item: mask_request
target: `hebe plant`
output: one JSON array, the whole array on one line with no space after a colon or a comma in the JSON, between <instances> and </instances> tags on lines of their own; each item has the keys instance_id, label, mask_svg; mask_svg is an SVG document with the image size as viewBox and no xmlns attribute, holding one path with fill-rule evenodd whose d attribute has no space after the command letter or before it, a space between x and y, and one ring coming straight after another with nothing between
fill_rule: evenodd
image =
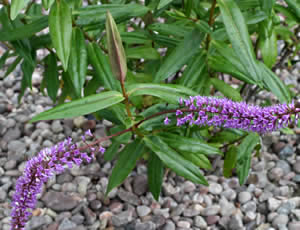
<instances>
[{"instance_id":1,"label":"hebe plant","mask_svg":"<svg viewBox=\"0 0 300 230\"><path fill-rule=\"evenodd\" d=\"M13 200L12 229L23 229L36 203L36 196L41 190L42 185L55 173L61 173L68 167L91 161L99 151L106 160L117 160L109 180L107 193L122 183L141 158L147 159L149 188L155 199L159 198L165 168L169 168L181 176L196 183L208 185L200 169L212 169L210 158L220 155L224 158L223 176L229 177L236 173L241 184L245 183L250 169L252 152L260 149L260 140L258 135L289 126L298 120L300 104L291 100L296 95L272 72L287 62L289 66L295 63L294 57L300 49L299 36L300 7L298 2L293 0L278 1L270 0L154 0L136 1L126 0L104 1L89 0L83 4L81 0L42 0L42 4L35 1L3 0L0 12L0 42L7 49L0 60L1 69L8 58L14 58L4 77L10 74L20 62L23 75L19 101L27 88L32 88L32 73L38 65L44 67L44 76L40 91L46 92L56 105L51 109L35 116L30 122L74 117L92 113L96 119L107 119L114 124L109 136L88 143L85 137L94 135L88 130L83 138L85 146L79 146L69 138L51 148L42 150L38 155L27 162L23 176L18 179ZM245 102L258 91L271 91L282 104L264 107L249 105ZM284 41L283 56L278 58L277 39ZM238 87L233 88L225 79L224 74L236 79ZM39 49L48 49L48 54L40 60L36 54ZM100 144L109 139L113 142L106 151ZM217 94L227 98L211 97ZM126 146L119 152L120 145ZM270 105L269 99L263 105Z\"/></svg>"}]
</instances>

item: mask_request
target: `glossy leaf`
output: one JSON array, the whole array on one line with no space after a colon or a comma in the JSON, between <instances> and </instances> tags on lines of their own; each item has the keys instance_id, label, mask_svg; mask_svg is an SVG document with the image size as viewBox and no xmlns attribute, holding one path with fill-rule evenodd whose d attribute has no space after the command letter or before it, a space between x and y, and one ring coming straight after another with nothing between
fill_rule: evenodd
<instances>
[{"instance_id":1,"label":"glossy leaf","mask_svg":"<svg viewBox=\"0 0 300 230\"><path fill-rule=\"evenodd\" d=\"M126 55L128 59L141 59L152 60L159 59L160 57L160 55L157 50L151 47L147 47L142 46L138 47L131 48L126 51Z\"/></svg>"},{"instance_id":2,"label":"glossy leaf","mask_svg":"<svg viewBox=\"0 0 300 230\"><path fill-rule=\"evenodd\" d=\"M191 32L187 34L186 35L184 39L164 60L160 68L155 77L155 82L160 82L166 79L177 72L185 64L198 52L199 52L200 44L204 37L204 33L200 32L200 31L196 29Z\"/></svg>"},{"instance_id":3,"label":"glossy leaf","mask_svg":"<svg viewBox=\"0 0 300 230\"><path fill-rule=\"evenodd\" d=\"M132 97L142 95L150 95L158 97L172 104L178 104L179 100L179 98L189 96L195 96L198 94L190 89L180 85L166 84L155 84L147 83L141 84L143 83L139 84L132 84L127 87L127 93L129 97Z\"/></svg>"},{"instance_id":4,"label":"glossy leaf","mask_svg":"<svg viewBox=\"0 0 300 230\"><path fill-rule=\"evenodd\" d=\"M160 0L158 5L157 9L160 9L164 7L168 4L174 0Z\"/></svg>"},{"instance_id":5,"label":"glossy leaf","mask_svg":"<svg viewBox=\"0 0 300 230\"><path fill-rule=\"evenodd\" d=\"M9 50L8 50L1 56L0 61L0 69L2 69L2 67L3 67L5 63L7 58L8 58L9 54Z\"/></svg>"},{"instance_id":6,"label":"glossy leaf","mask_svg":"<svg viewBox=\"0 0 300 230\"><path fill-rule=\"evenodd\" d=\"M234 146L233 146L226 152L225 157L223 169L223 173L224 177L228 178L232 176L232 172L236 165L237 158L237 154L238 152L236 147Z\"/></svg>"},{"instance_id":7,"label":"glossy leaf","mask_svg":"<svg viewBox=\"0 0 300 230\"><path fill-rule=\"evenodd\" d=\"M51 7L55 0L42 0L43 7L47 10Z\"/></svg>"},{"instance_id":8,"label":"glossy leaf","mask_svg":"<svg viewBox=\"0 0 300 230\"><path fill-rule=\"evenodd\" d=\"M72 34L72 43L71 52L68 69L68 72L70 76L73 86L75 90L75 95L76 93L77 97L81 97L82 95L82 89L85 82L85 80L87 69L87 52L84 35L83 34L81 30L77 28L74 28Z\"/></svg>"},{"instance_id":9,"label":"glossy leaf","mask_svg":"<svg viewBox=\"0 0 300 230\"><path fill-rule=\"evenodd\" d=\"M106 89L116 90L120 89L119 84L113 75L107 58L103 53L99 46L95 43L89 43L88 46L88 56L89 60L93 67L96 73L95 75Z\"/></svg>"},{"instance_id":10,"label":"glossy leaf","mask_svg":"<svg viewBox=\"0 0 300 230\"><path fill-rule=\"evenodd\" d=\"M242 101L242 97L241 97L239 92L223 81L219 79L215 78L211 78L210 80L213 86L219 91L226 97L233 100L234 101Z\"/></svg>"},{"instance_id":11,"label":"glossy leaf","mask_svg":"<svg viewBox=\"0 0 300 230\"><path fill-rule=\"evenodd\" d=\"M156 201L157 200L158 201L161 190L162 185L163 181L164 171L163 164L159 157L156 154L152 153L150 154L150 158L148 161L148 181L149 189Z\"/></svg>"},{"instance_id":12,"label":"glossy leaf","mask_svg":"<svg viewBox=\"0 0 300 230\"><path fill-rule=\"evenodd\" d=\"M18 96L18 102L20 103L21 100L27 87L30 87L28 88L32 89L32 75L35 68L35 66L31 65L27 60L23 60L23 63L21 65L21 69L23 73L23 76L21 84L21 91L19 95Z\"/></svg>"},{"instance_id":13,"label":"glossy leaf","mask_svg":"<svg viewBox=\"0 0 300 230\"><path fill-rule=\"evenodd\" d=\"M71 10L65 0L57 1L52 5L49 16L49 28L52 41L54 47L65 71L67 71L70 53L71 51L72 27L72 19Z\"/></svg>"},{"instance_id":14,"label":"glossy leaf","mask_svg":"<svg viewBox=\"0 0 300 230\"><path fill-rule=\"evenodd\" d=\"M18 64L19 64L22 59L22 57L18 56L13 62L7 69L6 74L5 72L4 78L8 76L13 70L14 72L14 70Z\"/></svg>"},{"instance_id":15,"label":"glossy leaf","mask_svg":"<svg viewBox=\"0 0 300 230\"><path fill-rule=\"evenodd\" d=\"M207 181L201 173L197 166L196 166L191 162L187 160L175 151L169 147L166 143L156 136L148 136L144 138L144 141L147 147L153 151L160 159L164 164L175 172L179 175L195 183L201 184L208 185Z\"/></svg>"},{"instance_id":16,"label":"glossy leaf","mask_svg":"<svg viewBox=\"0 0 300 230\"><path fill-rule=\"evenodd\" d=\"M240 184L243 185L246 181L247 177L248 177L251 164L251 156L252 152L256 146L259 142L259 136L255 133L251 133L246 137L244 139L238 147L238 151L236 167L239 180Z\"/></svg>"},{"instance_id":17,"label":"glossy leaf","mask_svg":"<svg viewBox=\"0 0 300 230\"><path fill-rule=\"evenodd\" d=\"M252 45L252 44L244 18L240 10L234 0L217 0L220 8L224 24L229 38L231 42L236 55L240 57L240 60L246 72L260 85L262 80L262 75L259 68L258 69L257 63Z\"/></svg>"},{"instance_id":18,"label":"glossy leaf","mask_svg":"<svg viewBox=\"0 0 300 230\"><path fill-rule=\"evenodd\" d=\"M14 29L6 30L4 29L0 30L0 41L12 41L27 38L33 35L42 30L48 26L48 17L46 16L42 16L44 17L39 18L28 24L23 25L15 28Z\"/></svg>"},{"instance_id":19,"label":"glossy leaf","mask_svg":"<svg viewBox=\"0 0 300 230\"><path fill-rule=\"evenodd\" d=\"M119 32L116 24L112 16L108 10L107 14L106 27L107 42L109 59L110 59L110 63L112 71L116 78L123 82L125 81L127 72L127 64L125 52Z\"/></svg>"},{"instance_id":20,"label":"glossy leaf","mask_svg":"<svg viewBox=\"0 0 300 230\"><path fill-rule=\"evenodd\" d=\"M138 139L135 140L135 141L129 144L119 153L119 157L116 164L115 165L110 176L109 181L107 188L106 194L107 194L114 188L120 185L134 168L138 159L142 156L144 148L144 145L142 141Z\"/></svg>"},{"instance_id":21,"label":"glossy leaf","mask_svg":"<svg viewBox=\"0 0 300 230\"><path fill-rule=\"evenodd\" d=\"M186 159L194 164L200 168L205 169L211 169L212 167L212 166L209 160L205 155L201 154L195 154L187 152L180 152L181 155Z\"/></svg>"},{"instance_id":22,"label":"glossy leaf","mask_svg":"<svg viewBox=\"0 0 300 230\"><path fill-rule=\"evenodd\" d=\"M115 157L116 155L117 157L118 151L119 149L121 144L119 142L115 141L112 142L112 143L106 150L103 157L104 159L104 160L108 161L112 161Z\"/></svg>"},{"instance_id":23,"label":"glossy leaf","mask_svg":"<svg viewBox=\"0 0 300 230\"><path fill-rule=\"evenodd\" d=\"M46 83L47 91L49 96L55 104L56 100L57 94L59 87L59 77L58 73L57 62L56 57L54 53L50 53L45 59L45 68L44 75Z\"/></svg>"},{"instance_id":24,"label":"glossy leaf","mask_svg":"<svg viewBox=\"0 0 300 230\"><path fill-rule=\"evenodd\" d=\"M285 1L288 5L298 18L299 21L300 19L300 4L299 0L285 0Z\"/></svg>"},{"instance_id":25,"label":"glossy leaf","mask_svg":"<svg viewBox=\"0 0 300 230\"><path fill-rule=\"evenodd\" d=\"M176 149L181 152L187 152L195 154L215 155L214 154L222 155L221 151L217 148L205 142L198 139L189 137L185 137L180 135L169 133L164 133L160 134L160 136L169 146Z\"/></svg>"},{"instance_id":26,"label":"glossy leaf","mask_svg":"<svg viewBox=\"0 0 300 230\"><path fill-rule=\"evenodd\" d=\"M79 99L54 107L54 108L41 113L32 118L31 122L42 120L51 120L56 119L69 118L78 116L92 113L97 111L111 106L120 102L124 100L124 98L119 92L111 91L107 91L109 92L104 92L94 95Z\"/></svg>"},{"instance_id":27,"label":"glossy leaf","mask_svg":"<svg viewBox=\"0 0 300 230\"><path fill-rule=\"evenodd\" d=\"M11 1L10 16L13 21L16 17L17 17L19 13L27 4L29 0L13 0Z\"/></svg>"},{"instance_id":28,"label":"glossy leaf","mask_svg":"<svg viewBox=\"0 0 300 230\"><path fill-rule=\"evenodd\" d=\"M265 64L270 68L276 63L278 53L277 52L277 36L274 30L272 30L271 33L271 35L266 37L261 37L261 39L259 41L259 46L261 50L262 57Z\"/></svg>"}]
</instances>

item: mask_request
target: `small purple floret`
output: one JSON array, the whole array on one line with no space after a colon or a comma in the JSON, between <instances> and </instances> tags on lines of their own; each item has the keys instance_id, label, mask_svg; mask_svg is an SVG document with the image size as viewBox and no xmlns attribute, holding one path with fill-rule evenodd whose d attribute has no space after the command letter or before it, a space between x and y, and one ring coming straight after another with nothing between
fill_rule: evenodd
<instances>
[{"instance_id":1,"label":"small purple floret","mask_svg":"<svg viewBox=\"0 0 300 230\"><path fill-rule=\"evenodd\" d=\"M167 125L170 123L170 120L167 116L164 120L164 124Z\"/></svg>"}]
</instances>

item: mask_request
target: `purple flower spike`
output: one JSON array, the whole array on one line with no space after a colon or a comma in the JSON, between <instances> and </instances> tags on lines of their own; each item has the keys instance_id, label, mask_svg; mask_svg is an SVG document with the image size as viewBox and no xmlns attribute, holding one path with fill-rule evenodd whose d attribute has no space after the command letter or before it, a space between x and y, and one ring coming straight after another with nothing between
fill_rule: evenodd
<instances>
[{"instance_id":1,"label":"purple flower spike","mask_svg":"<svg viewBox=\"0 0 300 230\"><path fill-rule=\"evenodd\" d=\"M297 122L299 118L300 106L298 102L287 105L285 104L281 104L268 107L261 107L253 105L249 105L244 102L234 102L225 98L221 98L199 96L189 97L188 99L180 100L181 105L186 107L176 111L177 121L177 127L185 124L203 126L210 126L241 129L243 130L261 133L265 133L274 131L283 127L286 127L293 122L293 118ZM169 120L167 116L164 123L169 125ZM183 105L181 102L184 101Z\"/></svg>"},{"instance_id":2,"label":"purple flower spike","mask_svg":"<svg viewBox=\"0 0 300 230\"><path fill-rule=\"evenodd\" d=\"M23 175L16 181L16 190L13 196L11 217L12 215L11 226L11 230L25 230L25 225L31 215L31 210L34 209L37 202L37 196L41 191L42 185L48 181L50 177L56 173L61 173L65 170L65 166L71 168L75 162L75 164L79 165L83 162L83 158L86 162L91 162L91 157L86 154L88 153L81 153L76 144L72 144L72 139L69 138L63 142L61 142L51 148L47 148L40 151L38 155L27 162L25 168Z\"/></svg>"},{"instance_id":3,"label":"purple flower spike","mask_svg":"<svg viewBox=\"0 0 300 230\"><path fill-rule=\"evenodd\" d=\"M167 116L164 120L164 124L167 125L170 123L170 120Z\"/></svg>"}]
</instances>

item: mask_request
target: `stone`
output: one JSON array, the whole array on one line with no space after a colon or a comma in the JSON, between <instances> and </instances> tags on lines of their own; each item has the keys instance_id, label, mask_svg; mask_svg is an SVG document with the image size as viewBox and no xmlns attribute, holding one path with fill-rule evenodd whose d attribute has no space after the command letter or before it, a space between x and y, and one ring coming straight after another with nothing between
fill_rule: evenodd
<instances>
[{"instance_id":1,"label":"stone","mask_svg":"<svg viewBox=\"0 0 300 230\"><path fill-rule=\"evenodd\" d=\"M154 215L153 217L152 215L151 221L156 224L156 226L158 229L163 226L166 222L166 219L161 215Z\"/></svg>"},{"instance_id":2,"label":"stone","mask_svg":"<svg viewBox=\"0 0 300 230\"><path fill-rule=\"evenodd\" d=\"M203 208L202 215L205 216L209 216L216 215L220 212L220 208L221 209L219 205L214 205L207 207L204 209Z\"/></svg>"},{"instance_id":3,"label":"stone","mask_svg":"<svg viewBox=\"0 0 300 230\"><path fill-rule=\"evenodd\" d=\"M189 229L191 225L192 224L187 221L185 221L181 220L183 221L178 221L177 223L177 227L187 229Z\"/></svg>"},{"instance_id":4,"label":"stone","mask_svg":"<svg viewBox=\"0 0 300 230\"><path fill-rule=\"evenodd\" d=\"M88 177L83 176L79 176L75 178L75 180L78 185L78 191L80 195L84 197L86 195L88 187L89 182L90 184L91 179Z\"/></svg>"},{"instance_id":5,"label":"stone","mask_svg":"<svg viewBox=\"0 0 300 230\"><path fill-rule=\"evenodd\" d=\"M300 209L296 209L292 210L292 212L298 221L300 221Z\"/></svg>"},{"instance_id":6,"label":"stone","mask_svg":"<svg viewBox=\"0 0 300 230\"><path fill-rule=\"evenodd\" d=\"M243 229L243 222L241 217L239 216L241 215L235 214L237 215L233 215L230 220L228 224L230 230L239 230Z\"/></svg>"},{"instance_id":7,"label":"stone","mask_svg":"<svg viewBox=\"0 0 300 230\"><path fill-rule=\"evenodd\" d=\"M148 191L148 181L146 176L144 175L138 175L134 177L133 184L133 190L136 195L140 196L144 194Z\"/></svg>"},{"instance_id":8,"label":"stone","mask_svg":"<svg viewBox=\"0 0 300 230\"><path fill-rule=\"evenodd\" d=\"M185 181L183 185L183 188L184 192L189 193L195 191L196 187L196 185L190 181Z\"/></svg>"},{"instance_id":9,"label":"stone","mask_svg":"<svg viewBox=\"0 0 300 230\"><path fill-rule=\"evenodd\" d=\"M0 191L0 202L5 202L7 197L7 193L1 186Z\"/></svg>"},{"instance_id":10,"label":"stone","mask_svg":"<svg viewBox=\"0 0 300 230\"><path fill-rule=\"evenodd\" d=\"M20 127L17 127L9 129L8 130L3 137L3 140L7 142L14 140L18 140L16 139L20 138L21 134L21 132L19 128Z\"/></svg>"},{"instance_id":11,"label":"stone","mask_svg":"<svg viewBox=\"0 0 300 230\"><path fill-rule=\"evenodd\" d=\"M277 182L283 177L284 173L282 169L280 168L279 168L275 167L277 168L272 168L271 171L269 171L268 175L269 179L273 181L277 181Z\"/></svg>"},{"instance_id":12,"label":"stone","mask_svg":"<svg viewBox=\"0 0 300 230\"><path fill-rule=\"evenodd\" d=\"M92 210L96 211L100 209L102 206L102 205L101 201L97 200L94 200L90 202L90 206Z\"/></svg>"},{"instance_id":13,"label":"stone","mask_svg":"<svg viewBox=\"0 0 300 230\"><path fill-rule=\"evenodd\" d=\"M113 215L113 213L111 212L105 211L101 213L100 212L99 219L101 224L100 229L105 229L108 223L111 219Z\"/></svg>"},{"instance_id":14,"label":"stone","mask_svg":"<svg viewBox=\"0 0 300 230\"><path fill-rule=\"evenodd\" d=\"M83 213L85 217L86 221L86 222L88 225L92 225L96 220L97 216L96 215L92 210L85 206L83 208Z\"/></svg>"},{"instance_id":15,"label":"stone","mask_svg":"<svg viewBox=\"0 0 300 230\"><path fill-rule=\"evenodd\" d=\"M285 175L291 172L291 167L289 163L287 161L283 160L279 160L276 162L276 166L277 168L281 168L283 170L284 174Z\"/></svg>"},{"instance_id":16,"label":"stone","mask_svg":"<svg viewBox=\"0 0 300 230\"><path fill-rule=\"evenodd\" d=\"M250 192L246 191L242 192L240 192L238 196L238 199L241 204L243 204L247 202L252 199L252 196Z\"/></svg>"},{"instance_id":17,"label":"stone","mask_svg":"<svg viewBox=\"0 0 300 230\"><path fill-rule=\"evenodd\" d=\"M293 178L293 181L297 183L300 183L300 174L296 174Z\"/></svg>"},{"instance_id":18,"label":"stone","mask_svg":"<svg viewBox=\"0 0 300 230\"><path fill-rule=\"evenodd\" d=\"M267 202L268 204L268 209L271 211L276 211L278 209L282 202L281 200L277 200L277 199L270 197L272 198L269 198Z\"/></svg>"},{"instance_id":19,"label":"stone","mask_svg":"<svg viewBox=\"0 0 300 230\"><path fill-rule=\"evenodd\" d=\"M32 217L28 223L26 225L25 229L28 230L33 230L42 229L40 228L52 222L51 218L48 216L32 216Z\"/></svg>"},{"instance_id":20,"label":"stone","mask_svg":"<svg viewBox=\"0 0 300 230\"><path fill-rule=\"evenodd\" d=\"M286 145L279 153L279 158L281 159L285 159L293 155L294 155L294 151L292 146L288 145Z\"/></svg>"},{"instance_id":21,"label":"stone","mask_svg":"<svg viewBox=\"0 0 300 230\"><path fill-rule=\"evenodd\" d=\"M226 198L221 198L221 200L219 202L221 208L220 212L222 216L229 216L233 215L236 211L236 208L233 203L227 201Z\"/></svg>"},{"instance_id":22,"label":"stone","mask_svg":"<svg viewBox=\"0 0 300 230\"><path fill-rule=\"evenodd\" d=\"M77 225L73 222L68 219L69 218L64 218L58 228L58 230L74 230L74 229Z\"/></svg>"},{"instance_id":23,"label":"stone","mask_svg":"<svg viewBox=\"0 0 300 230\"><path fill-rule=\"evenodd\" d=\"M275 153L279 153L286 145L287 144L281 141L277 142L275 142L272 147L272 148Z\"/></svg>"},{"instance_id":24,"label":"stone","mask_svg":"<svg viewBox=\"0 0 300 230\"><path fill-rule=\"evenodd\" d=\"M219 195L223 190L222 186L219 184L213 182L211 183L210 183L208 188L210 193L214 194L215 195Z\"/></svg>"},{"instance_id":25,"label":"stone","mask_svg":"<svg viewBox=\"0 0 300 230\"><path fill-rule=\"evenodd\" d=\"M151 209L149 207L145 206L138 206L137 208L137 212L138 216L143 217L148 215L149 213L150 215Z\"/></svg>"},{"instance_id":26,"label":"stone","mask_svg":"<svg viewBox=\"0 0 300 230\"><path fill-rule=\"evenodd\" d=\"M128 210L123 212L122 212L116 215L111 216L112 224L117 227L122 227L120 226L125 225L129 223L133 220L132 213L132 212Z\"/></svg>"},{"instance_id":27,"label":"stone","mask_svg":"<svg viewBox=\"0 0 300 230\"><path fill-rule=\"evenodd\" d=\"M295 172L300 174L300 160L297 160L293 166L293 169Z\"/></svg>"},{"instance_id":28,"label":"stone","mask_svg":"<svg viewBox=\"0 0 300 230\"><path fill-rule=\"evenodd\" d=\"M257 206L255 201L250 201L244 204L243 205L241 208L241 209L244 213L251 212L256 212Z\"/></svg>"},{"instance_id":29,"label":"stone","mask_svg":"<svg viewBox=\"0 0 300 230\"><path fill-rule=\"evenodd\" d=\"M194 221L195 222L193 222L195 226L200 228L201 229L205 229L207 228L207 224L204 218L200 216L195 216Z\"/></svg>"},{"instance_id":30,"label":"stone","mask_svg":"<svg viewBox=\"0 0 300 230\"><path fill-rule=\"evenodd\" d=\"M140 201L138 197L136 195L129 192L127 192L123 189L119 189L117 194L120 199L133 205L139 205Z\"/></svg>"},{"instance_id":31,"label":"stone","mask_svg":"<svg viewBox=\"0 0 300 230\"><path fill-rule=\"evenodd\" d=\"M274 218L272 222L272 226L276 228L280 228L282 226L288 225L287 224L289 220L288 216L286 215L280 214L278 215Z\"/></svg>"},{"instance_id":32,"label":"stone","mask_svg":"<svg viewBox=\"0 0 300 230\"><path fill-rule=\"evenodd\" d=\"M296 207L294 203L289 201L285 201L287 202L282 203L279 208L278 207L277 213L287 215L289 215L293 209L297 208Z\"/></svg>"},{"instance_id":33,"label":"stone","mask_svg":"<svg viewBox=\"0 0 300 230\"><path fill-rule=\"evenodd\" d=\"M299 230L300 228L300 221L295 222L297 221L293 222L290 222L288 225L288 229L291 230Z\"/></svg>"},{"instance_id":34,"label":"stone","mask_svg":"<svg viewBox=\"0 0 300 230\"><path fill-rule=\"evenodd\" d=\"M79 214L77 214L71 217L71 221L77 224L78 225L79 225L83 223L85 218L83 218L85 217Z\"/></svg>"},{"instance_id":35,"label":"stone","mask_svg":"<svg viewBox=\"0 0 300 230\"><path fill-rule=\"evenodd\" d=\"M13 154L8 154L8 158L11 159L13 159L17 161L23 160L26 152L26 144L24 142L17 140L13 140L9 142L7 147L9 152L10 150L12 153Z\"/></svg>"},{"instance_id":36,"label":"stone","mask_svg":"<svg viewBox=\"0 0 300 230\"><path fill-rule=\"evenodd\" d=\"M165 226L164 224L163 230L175 230L176 229L175 225L171 220L167 220Z\"/></svg>"},{"instance_id":37,"label":"stone","mask_svg":"<svg viewBox=\"0 0 300 230\"><path fill-rule=\"evenodd\" d=\"M120 202L116 201L117 202L113 202L109 207L110 211L114 213L120 213L122 210L124 205Z\"/></svg>"},{"instance_id":38,"label":"stone","mask_svg":"<svg viewBox=\"0 0 300 230\"><path fill-rule=\"evenodd\" d=\"M198 216L204 208L199 204L194 204L189 207L185 209L184 210L183 215L186 217L191 217Z\"/></svg>"},{"instance_id":39,"label":"stone","mask_svg":"<svg viewBox=\"0 0 300 230\"><path fill-rule=\"evenodd\" d=\"M43 196L42 200L48 208L50 208L54 210L55 211L66 211L74 209L77 205L78 203L78 199L77 199L73 196L68 195L62 192L49 191Z\"/></svg>"},{"instance_id":40,"label":"stone","mask_svg":"<svg viewBox=\"0 0 300 230\"><path fill-rule=\"evenodd\" d=\"M213 225L217 223L219 221L220 217L221 216L212 215L214 216L210 216L206 217L206 221L208 225Z\"/></svg>"},{"instance_id":41,"label":"stone","mask_svg":"<svg viewBox=\"0 0 300 230\"><path fill-rule=\"evenodd\" d=\"M152 230L156 229L156 227L154 223L150 221L142 223L137 223L135 226L135 230Z\"/></svg>"},{"instance_id":42,"label":"stone","mask_svg":"<svg viewBox=\"0 0 300 230\"><path fill-rule=\"evenodd\" d=\"M236 199L236 192L232 189L227 189L220 194L229 200L232 201Z\"/></svg>"},{"instance_id":43,"label":"stone","mask_svg":"<svg viewBox=\"0 0 300 230\"><path fill-rule=\"evenodd\" d=\"M161 216L165 217L163 218L168 218L170 216L169 211L170 209L169 208L159 209L161 208L157 208L153 210L154 215Z\"/></svg>"},{"instance_id":44,"label":"stone","mask_svg":"<svg viewBox=\"0 0 300 230\"><path fill-rule=\"evenodd\" d=\"M163 186L162 186L164 194L167 196L171 196L174 195L174 194L179 192L180 188L176 187L177 188L173 187L170 183L163 183Z\"/></svg>"},{"instance_id":45,"label":"stone","mask_svg":"<svg viewBox=\"0 0 300 230\"><path fill-rule=\"evenodd\" d=\"M174 208L171 213L172 218L173 217L175 216L179 216L184 212L185 208L185 205L184 204L180 204Z\"/></svg>"}]
</instances>

